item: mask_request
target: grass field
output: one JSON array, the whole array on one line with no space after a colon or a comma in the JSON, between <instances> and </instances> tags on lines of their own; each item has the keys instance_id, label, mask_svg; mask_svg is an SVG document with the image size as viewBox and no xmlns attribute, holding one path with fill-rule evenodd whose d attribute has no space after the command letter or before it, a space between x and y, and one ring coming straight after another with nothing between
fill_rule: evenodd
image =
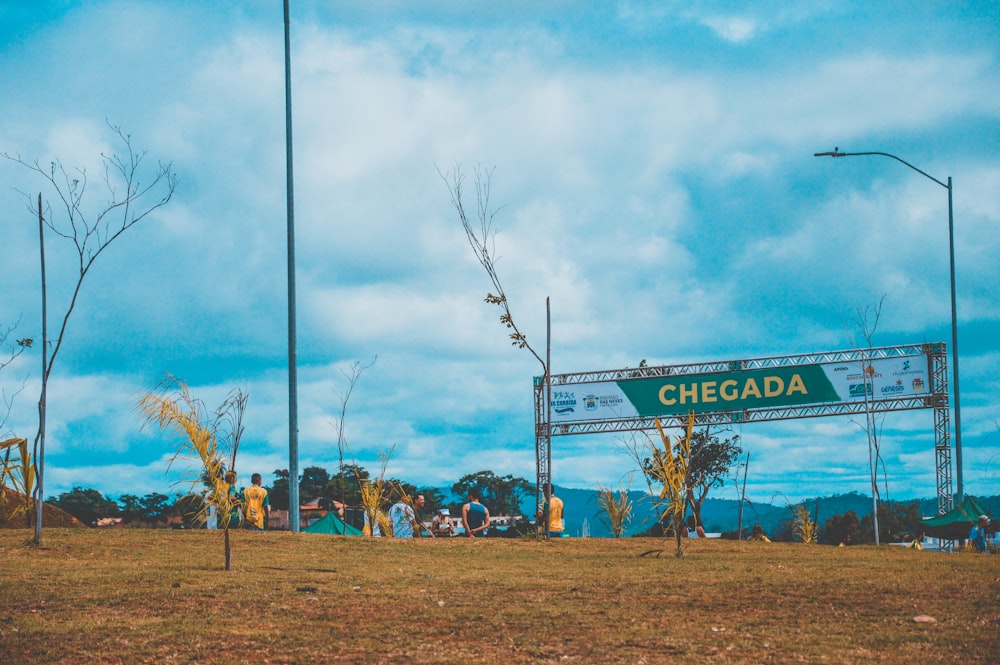
<instances>
[{"instance_id":1,"label":"grass field","mask_svg":"<svg viewBox=\"0 0 1000 665\"><path fill-rule=\"evenodd\" d=\"M684 558L673 558L671 541L647 539L478 540L463 539L400 541L283 533L234 533L232 572L223 571L222 533L204 531L47 529L42 547L31 545L29 530L0 530L0 664L63 663L649 663L684 662L847 663L995 663L1000 661L1000 557L915 551L897 547L833 547L706 540L688 540Z\"/></svg>"}]
</instances>

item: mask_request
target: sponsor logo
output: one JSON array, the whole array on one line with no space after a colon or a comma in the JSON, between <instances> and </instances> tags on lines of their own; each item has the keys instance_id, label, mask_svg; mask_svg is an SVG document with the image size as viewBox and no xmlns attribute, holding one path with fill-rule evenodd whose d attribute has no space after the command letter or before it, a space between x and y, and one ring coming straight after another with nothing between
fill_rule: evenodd
<instances>
[{"instance_id":1,"label":"sponsor logo","mask_svg":"<svg viewBox=\"0 0 1000 665\"><path fill-rule=\"evenodd\" d=\"M923 379L919 377L912 379L912 388L914 392L923 392L925 388Z\"/></svg>"},{"instance_id":2,"label":"sponsor logo","mask_svg":"<svg viewBox=\"0 0 1000 665\"><path fill-rule=\"evenodd\" d=\"M561 415L575 412L577 404L575 393L563 391L557 391L552 394L551 407L554 412Z\"/></svg>"},{"instance_id":3,"label":"sponsor logo","mask_svg":"<svg viewBox=\"0 0 1000 665\"><path fill-rule=\"evenodd\" d=\"M860 384L851 384L849 387L849 396L852 398L861 398L872 394L872 386L869 384L862 383Z\"/></svg>"},{"instance_id":4,"label":"sponsor logo","mask_svg":"<svg viewBox=\"0 0 1000 665\"><path fill-rule=\"evenodd\" d=\"M850 375L844 378L850 381L861 381L865 379L871 380L882 377L882 373L876 373L873 368L869 368L871 371L871 373L863 374L858 374Z\"/></svg>"},{"instance_id":5,"label":"sponsor logo","mask_svg":"<svg viewBox=\"0 0 1000 665\"><path fill-rule=\"evenodd\" d=\"M902 361L898 370L892 372L892 376L898 378L917 375L922 376L926 374L926 366L919 364L914 364L912 360L907 359Z\"/></svg>"},{"instance_id":6,"label":"sponsor logo","mask_svg":"<svg viewBox=\"0 0 1000 665\"><path fill-rule=\"evenodd\" d=\"M582 400L585 411L596 411L602 408L613 408L618 407L624 403L622 396L616 394L604 395L599 395L589 394L581 399Z\"/></svg>"},{"instance_id":7,"label":"sponsor logo","mask_svg":"<svg viewBox=\"0 0 1000 665\"><path fill-rule=\"evenodd\" d=\"M618 407L624 403L622 396L615 394L603 395L599 397L600 406L605 408L614 407Z\"/></svg>"},{"instance_id":8,"label":"sponsor logo","mask_svg":"<svg viewBox=\"0 0 1000 665\"><path fill-rule=\"evenodd\" d=\"M882 387L880 392L884 395L893 395L900 394L905 392L905 387L900 380L896 384Z\"/></svg>"}]
</instances>

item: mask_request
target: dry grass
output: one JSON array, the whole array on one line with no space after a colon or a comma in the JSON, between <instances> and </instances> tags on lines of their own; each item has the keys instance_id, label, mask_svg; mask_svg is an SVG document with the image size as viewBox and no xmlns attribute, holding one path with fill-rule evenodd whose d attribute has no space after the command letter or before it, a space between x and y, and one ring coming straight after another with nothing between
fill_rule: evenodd
<instances>
[{"instance_id":1,"label":"dry grass","mask_svg":"<svg viewBox=\"0 0 1000 665\"><path fill-rule=\"evenodd\" d=\"M42 548L29 545L29 531L0 531L0 663L536 663L794 662L833 663L995 662L1000 649L1000 557L925 552L893 547L834 547L690 540L683 559L674 559L671 543L655 539L522 541L465 539L400 541L282 533L233 533L233 571L222 571L221 532L184 531L48 529ZM936 618L932 624L913 621L919 614Z\"/></svg>"}]
</instances>

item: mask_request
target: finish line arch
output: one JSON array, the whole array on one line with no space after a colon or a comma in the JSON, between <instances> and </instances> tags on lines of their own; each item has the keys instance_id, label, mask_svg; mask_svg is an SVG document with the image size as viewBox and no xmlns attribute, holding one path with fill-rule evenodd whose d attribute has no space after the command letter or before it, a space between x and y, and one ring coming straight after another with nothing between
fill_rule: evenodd
<instances>
[{"instance_id":1,"label":"finish line arch","mask_svg":"<svg viewBox=\"0 0 1000 665\"><path fill-rule=\"evenodd\" d=\"M693 412L696 425L726 425L840 415L933 409L937 505L939 515L953 508L947 363L946 344L932 343L677 365L654 366L552 375L549 387L541 376L534 379L537 501L551 478L551 438L559 436L651 430L657 417L666 426L686 426L688 414Z\"/></svg>"}]
</instances>

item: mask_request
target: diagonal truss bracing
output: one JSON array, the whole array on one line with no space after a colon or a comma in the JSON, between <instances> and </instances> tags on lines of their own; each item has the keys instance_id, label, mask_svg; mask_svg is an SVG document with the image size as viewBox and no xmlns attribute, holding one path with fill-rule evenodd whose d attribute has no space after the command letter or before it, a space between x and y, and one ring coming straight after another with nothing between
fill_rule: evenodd
<instances>
[{"instance_id":1,"label":"diagonal truss bracing","mask_svg":"<svg viewBox=\"0 0 1000 665\"><path fill-rule=\"evenodd\" d=\"M843 362L863 362L877 359L921 355L936 355L945 353L943 343L925 344L839 351L739 360L728 360L689 364L643 367L552 375L552 386L603 381L622 381L632 379L722 372Z\"/></svg>"}]
</instances>

